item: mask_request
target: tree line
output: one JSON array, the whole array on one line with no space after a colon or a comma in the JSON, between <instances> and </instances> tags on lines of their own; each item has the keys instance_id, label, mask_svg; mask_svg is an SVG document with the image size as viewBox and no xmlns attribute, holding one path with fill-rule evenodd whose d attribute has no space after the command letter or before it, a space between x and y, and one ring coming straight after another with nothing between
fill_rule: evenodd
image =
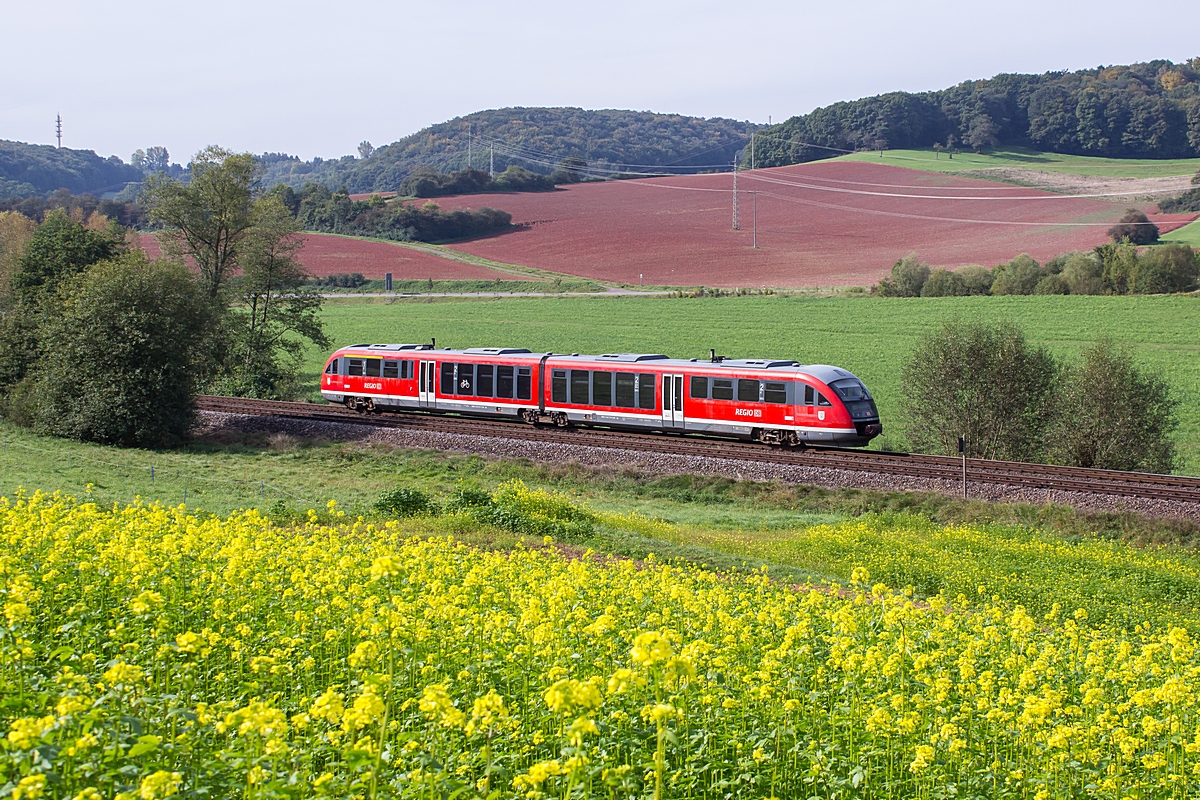
<instances>
[{"instance_id":1,"label":"tree line","mask_svg":"<svg viewBox=\"0 0 1200 800\"><path fill-rule=\"evenodd\" d=\"M991 269L976 265L955 269L932 269L913 254L900 259L893 265L890 276L877 283L876 292L884 297L929 297L991 295L1046 295L1161 294L1193 291L1197 288L1200 271L1200 261L1192 248L1178 244L1167 244L1142 252L1134 245L1124 241L1099 246L1090 252L1074 252L1053 258L1041 264L1025 253Z\"/></svg>"},{"instance_id":2,"label":"tree line","mask_svg":"<svg viewBox=\"0 0 1200 800\"><path fill-rule=\"evenodd\" d=\"M571 157L563 160L555 171L549 175L538 174L514 164L509 165L504 171L494 176L483 170L472 168L444 173L439 173L427 168L422 168L401 183L398 191L399 195L423 198L479 193L508 192L534 192L553 191L557 185L578 183L582 180L583 172L588 166L584 159Z\"/></svg>"},{"instance_id":3,"label":"tree line","mask_svg":"<svg viewBox=\"0 0 1200 800\"><path fill-rule=\"evenodd\" d=\"M1161 59L1139 64L1043 74L1002 74L987 80L967 81L945 90L920 93L896 92L827 106L761 130L755 138L755 166L779 166L831 157L845 151L898 148L969 147L979 150L1000 145L1020 145L1057 153L1128 158L1179 158L1200 156L1200 57L1181 64Z\"/></svg>"},{"instance_id":4,"label":"tree line","mask_svg":"<svg viewBox=\"0 0 1200 800\"><path fill-rule=\"evenodd\" d=\"M1138 365L1128 350L1102 336L1073 360L1061 360L1028 342L1019 328L1010 322L995 324L955 319L925 336L903 370L901 386L902 415L909 444L920 452L956 455L959 436L965 436L968 457L1047 463L1085 467L1170 473L1176 462L1176 447L1172 437L1179 423L1175 412L1179 404L1163 377Z\"/></svg>"},{"instance_id":5,"label":"tree line","mask_svg":"<svg viewBox=\"0 0 1200 800\"><path fill-rule=\"evenodd\" d=\"M277 200L293 217L302 228L310 231L381 238L398 241L443 242L476 237L512 229L511 215L501 210L487 208L444 211L436 203L430 202L418 205L398 200L387 201L377 194L365 200L352 200L345 187L332 191L322 185L313 183L296 192L286 185L276 185L267 195Z\"/></svg>"},{"instance_id":6,"label":"tree line","mask_svg":"<svg viewBox=\"0 0 1200 800\"><path fill-rule=\"evenodd\" d=\"M295 256L302 245L299 223L277 196L262 193L262 168L253 156L209 147L192 159L190 182L184 184L164 173L149 176L144 190L148 218L160 228L161 258L150 260L124 227L95 213L82 221L61 208L49 212L39 224L17 212L0 212L0 410L9 419L47 433L85 440L134 446L165 446L185 438L194 420L194 396L198 391L282 399L296 394L304 346L329 347L319 316L321 297L305 287L306 272Z\"/></svg>"}]
</instances>

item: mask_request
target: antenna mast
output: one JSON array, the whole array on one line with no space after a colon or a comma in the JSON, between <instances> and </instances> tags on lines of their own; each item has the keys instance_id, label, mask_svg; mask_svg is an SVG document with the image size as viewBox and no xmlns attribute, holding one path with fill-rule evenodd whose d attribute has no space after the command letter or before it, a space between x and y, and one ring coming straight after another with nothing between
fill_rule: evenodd
<instances>
[{"instance_id":1,"label":"antenna mast","mask_svg":"<svg viewBox=\"0 0 1200 800\"><path fill-rule=\"evenodd\" d=\"M56 115L56 129L57 145L60 149L62 145L61 141L62 139L62 125L61 114Z\"/></svg>"},{"instance_id":2,"label":"antenna mast","mask_svg":"<svg viewBox=\"0 0 1200 800\"><path fill-rule=\"evenodd\" d=\"M733 195L732 218L732 230L740 230L740 220L738 200L737 182L738 168L736 156L733 163Z\"/></svg>"}]
</instances>

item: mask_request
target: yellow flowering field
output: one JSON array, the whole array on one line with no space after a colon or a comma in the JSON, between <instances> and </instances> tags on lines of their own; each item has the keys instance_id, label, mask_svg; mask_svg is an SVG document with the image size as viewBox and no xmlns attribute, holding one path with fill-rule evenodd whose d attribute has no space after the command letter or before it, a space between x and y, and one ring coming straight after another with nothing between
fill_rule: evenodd
<instances>
[{"instance_id":1,"label":"yellow flowering field","mask_svg":"<svg viewBox=\"0 0 1200 800\"><path fill-rule=\"evenodd\" d=\"M543 544L486 552L449 538L419 536L422 520L375 527L331 514L283 529L252 510L221 518L156 506L109 508L36 493L0 500L0 602L3 607L0 796L92 800L303 797L1008 798L1188 798L1200 794L1200 654L1185 628L1095 626L1068 607L1033 616L1023 606L937 596L923 601L877 584L859 567L846 587L795 588L758 574L734 576L647 560L638 563Z\"/></svg>"}]
</instances>

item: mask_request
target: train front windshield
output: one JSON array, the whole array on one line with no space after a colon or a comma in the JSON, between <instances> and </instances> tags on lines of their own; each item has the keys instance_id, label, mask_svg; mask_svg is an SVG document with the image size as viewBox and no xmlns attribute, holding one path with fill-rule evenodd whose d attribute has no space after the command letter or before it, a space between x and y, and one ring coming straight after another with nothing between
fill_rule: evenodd
<instances>
[{"instance_id":1,"label":"train front windshield","mask_svg":"<svg viewBox=\"0 0 1200 800\"><path fill-rule=\"evenodd\" d=\"M845 405L852 418L856 420L878 418L878 412L873 399L864 385L856 379L843 379L829 384L836 392Z\"/></svg>"}]
</instances>

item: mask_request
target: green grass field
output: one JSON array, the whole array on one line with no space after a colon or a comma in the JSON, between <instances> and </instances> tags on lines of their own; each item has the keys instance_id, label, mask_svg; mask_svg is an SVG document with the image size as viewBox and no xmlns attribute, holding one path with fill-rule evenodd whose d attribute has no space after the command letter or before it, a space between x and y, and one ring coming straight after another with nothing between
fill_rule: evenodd
<instances>
[{"instance_id":1,"label":"green grass field","mask_svg":"<svg viewBox=\"0 0 1200 800\"><path fill-rule=\"evenodd\" d=\"M732 357L788 357L804 363L830 363L854 371L875 392L885 428L885 443L898 444L899 381L902 367L922 333L957 315L973 319L1016 321L1030 339L1062 357L1072 357L1102 333L1130 346L1142 363L1165 374L1180 400L1180 472L1200 475L1200 339L1197 335L1197 296L1179 296L1033 296L901 299L761 297L680 299L615 297L476 300L417 300L388 302L374 299L329 300L324 312L328 332L337 346L361 342L426 342L435 336L440 347L521 346L540 351L600 353L609 352L662 352L675 357L706 358L710 347ZM314 397L317 377L328 354L310 350L305 368Z\"/></svg>"},{"instance_id":2,"label":"green grass field","mask_svg":"<svg viewBox=\"0 0 1200 800\"><path fill-rule=\"evenodd\" d=\"M1090 176L1145 178L1183 176L1200 172L1200 159L1117 159L1047 153L1021 148L1006 148L981 154L962 152L950 159L946 153L937 154L933 149L909 150L899 149L885 151L881 159L879 151L868 151L841 156L833 160L872 162L925 171L950 173L992 168L1012 168Z\"/></svg>"},{"instance_id":3,"label":"green grass field","mask_svg":"<svg viewBox=\"0 0 1200 800\"><path fill-rule=\"evenodd\" d=\"M1185 244L1194 248L1200 249L1200 220L1197 220L1185 226L1162 236L1160 241L1164 244L1171 243Z\"/></svg>"}]
</instances>

